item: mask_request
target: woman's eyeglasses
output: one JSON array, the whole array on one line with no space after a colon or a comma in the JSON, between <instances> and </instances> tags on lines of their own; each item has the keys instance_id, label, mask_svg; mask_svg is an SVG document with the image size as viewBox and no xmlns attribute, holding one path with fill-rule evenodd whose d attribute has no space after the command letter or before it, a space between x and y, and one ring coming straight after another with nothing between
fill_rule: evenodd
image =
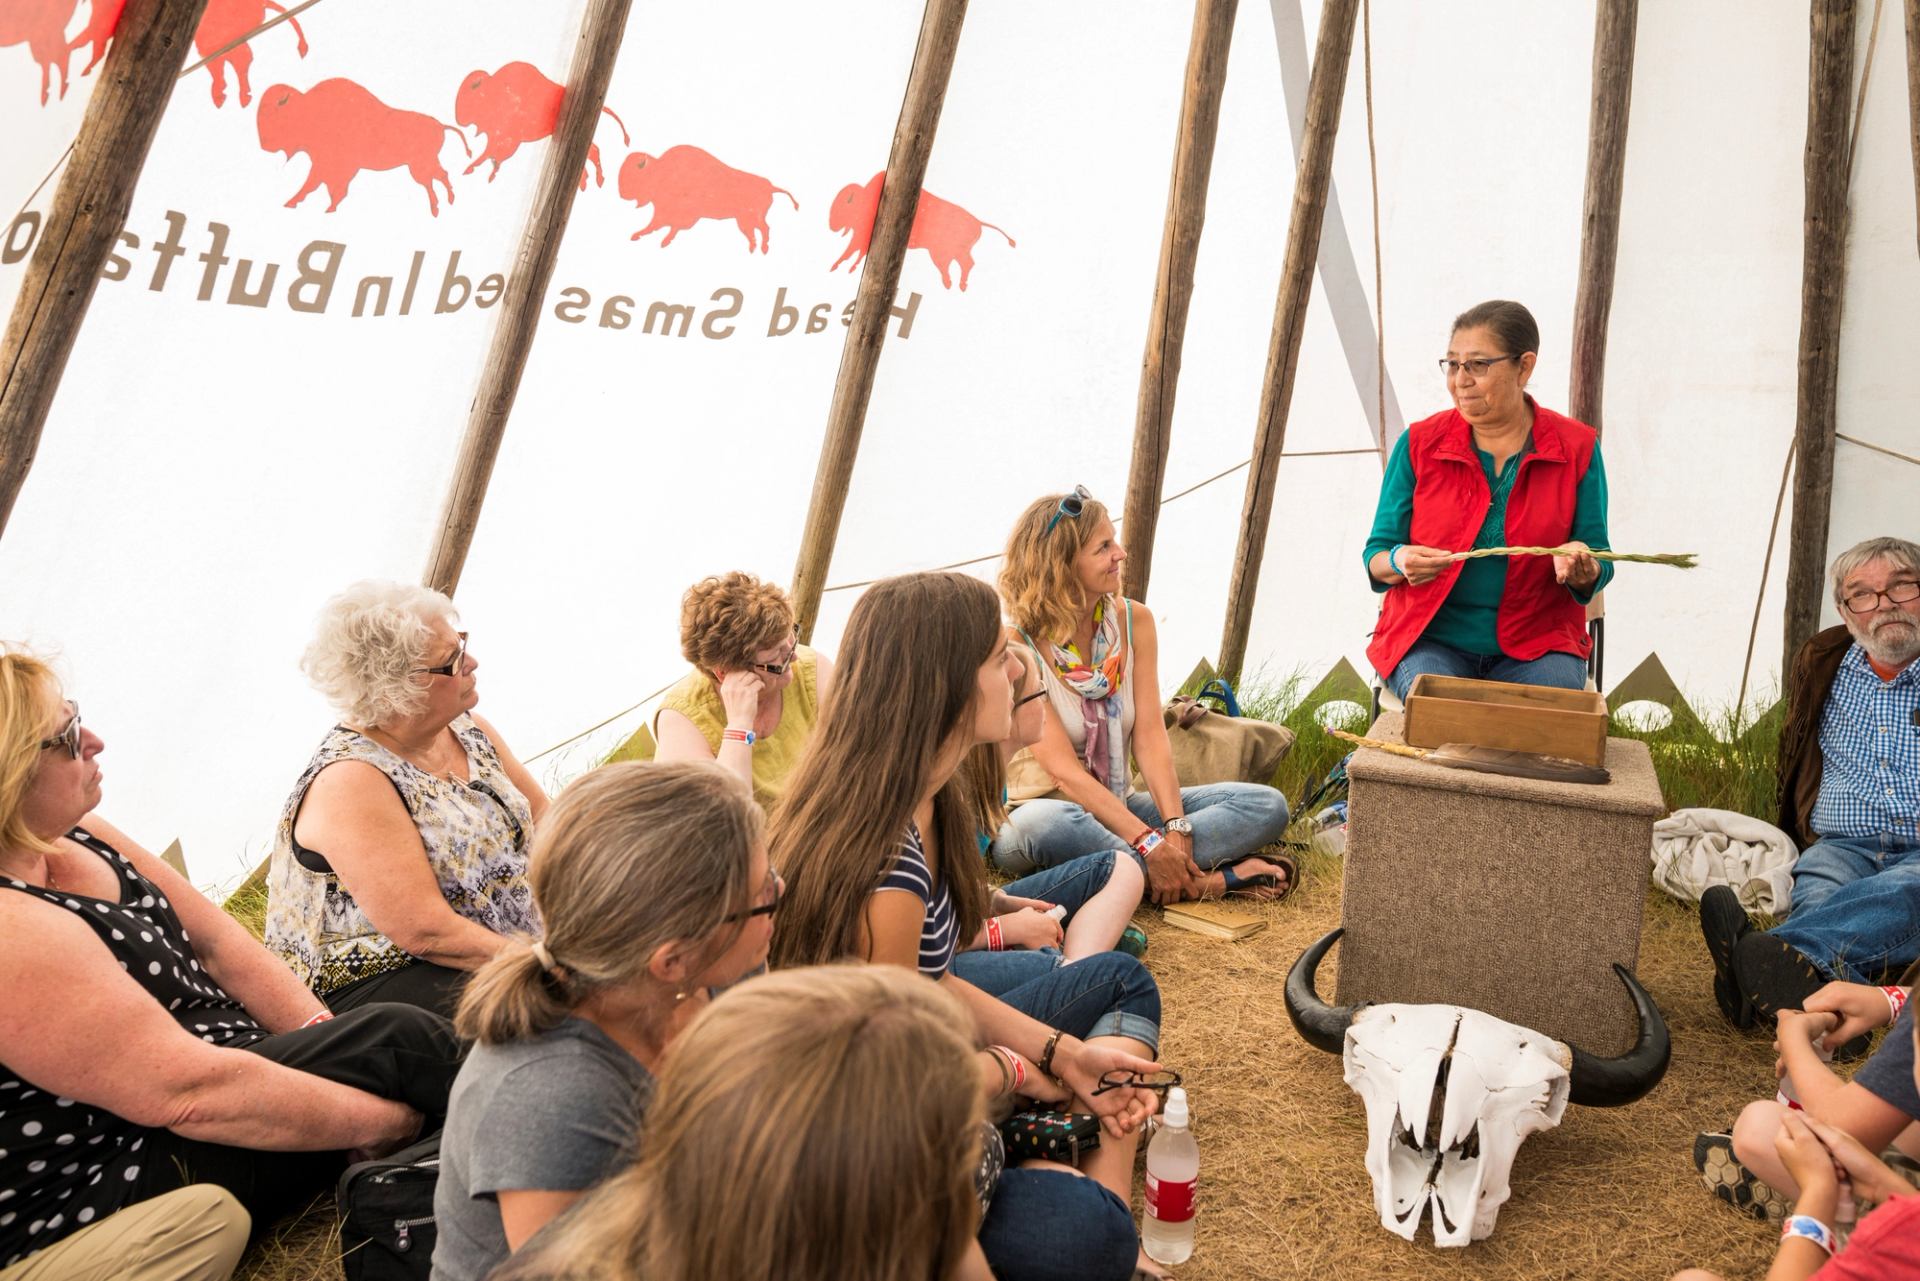
<instances>
[{"instance_id":1,"label":"woman's eyeglasses","mask_svg":"<svg viewBox=\"0 0 1920 1281\"><path fill-rule=\"evenodd\" d=\"M769 867L768 878L771 896L768 901L746 910L729 914L722 918L724 924L750 920L757 916L771 916L777 911L784 897L786 884L776 869ZM763 891L764 897L768 891Z\"/></svg>"},{"instance_id":2,"label":"woman's eyeglasses","mask_svg":"<svg viewBox=\"0 0 1920 1281\"><path fill-rule=\"evenodd\" d=\"M1046 696L1047 691L1043 688L1020 698L1015 701L1014 706L1016 710L1031 702Z\"/></svg>"},{"instance_id":3,"label":"woman's eyeglasses","mask_svg":"<svg viewBox=\"0 0 1920 1281\"><path fill-rule=\"evenodd\" d=\"M72 715L63 729L52 737L39 741L39 750L45 750L58 745L65 747L72 759L79 759L81 752L81 717L77 702L68 701L65 705L72 708Z\"/></svg>"},{"instance_id":4,"label":"woman's eyeglasses","mask_svg":"<svg viewBox=\"0 0 1920 1281\"><path fill-rule=\"evenodd\" d=\"M1077 518L1083 513L1086 503L1092 500L1092 495L1084 485L1076 485L1073 491L1060 499L1056 511L1049 521L1043 533L1043 538L1050 534L1053 528L1064 518Z\"/></svg>"},{"instance_id":5,"label":"woman's eyeglasses","mask_svg":"<svg viewBox=\"0 0 1920 1281\"><path fill-rule=\"evenodd\" d=\"M1150 1090L1163 1099L1167 1091L1181 1084L1182 1079L1179 1073L1170 1069L1149 1073L1141 1073L1123 1069L1118 1069L1103 1075L1092 1092L1095 1096L1115 1089L1130 1088Z\"/></svg>"},{"instance_id":6,"label":"woman's eyeglasses","mask_svg":"<svg viewBox=\"0 0 1920 1281\"><path fill-rule=\"evenodd\" d=\"M784 676L791 668L797 655L798 634L797 630L787 649L785 658L774 662L749 662L747 665L750 670L758 671L774 677Z\"/></svg>"},{"instance_id":7,"label":"woman's eyeglasses","mask_svg":"<svg viewBox=\"0 0 1920 1281\"><path fill-rule=\"evenodd\" d=\"M468 633L464 631L457 633L458 639L454 653L447 663L437 666L418 669L413 669L418 673L451 677L462 671L467 651Z\"/></svg>"},{"instance_id":8,"label":"woman's eyeglasses","mask_svg":"<svg viewBox=\"0 0 1920 1281\"><path fill-rule=\"evenodd\" d=\"M1504 361L1520 359L1517 355L1510 354L1491 358L1476 358L1461 360L1442 358L1437 363L1444 376L1450 378L1464 370L1477 378L1485 376L1493 366Z\"/></svg>"}]
</instances>

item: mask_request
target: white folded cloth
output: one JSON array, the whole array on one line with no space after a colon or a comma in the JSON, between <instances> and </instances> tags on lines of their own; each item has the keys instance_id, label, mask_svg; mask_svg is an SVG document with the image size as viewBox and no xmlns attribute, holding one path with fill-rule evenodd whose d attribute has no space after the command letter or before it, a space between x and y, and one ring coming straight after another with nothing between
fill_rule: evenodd
<instances>
[{"instance_id":1,"label":"white folded cloth","mask_svg":"<svg viewBox=\"0 0 1920 1281\"><path fill-rule=\"evenodd\" d=\"M1744 908L1783 917L1789 910L1793 867L1800 851L1790 836L1768 822L1737 812L1706 808L1681 809L1656 823L1653 830L1653 879L1660 888L1684 902L1697 902L1706 888L1718 884L1730 885Z\"/></svg>"}]
</instances>

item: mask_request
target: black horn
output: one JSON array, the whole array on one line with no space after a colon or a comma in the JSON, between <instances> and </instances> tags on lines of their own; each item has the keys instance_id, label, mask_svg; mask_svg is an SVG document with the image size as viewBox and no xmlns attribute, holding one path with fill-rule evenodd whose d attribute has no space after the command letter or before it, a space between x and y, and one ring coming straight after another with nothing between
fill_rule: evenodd
<instances>
[{"instance_id":1,"label":"black horn","mask_svg":"<svg viewBox=\"0 0 1920 1281\"><path fill-rule=\"evenodd\" d=\"M1630 971L1616 963L1612 968L1626 986L1636 1008L1639 1028L1637 1044L1624 1055L1616 1058L1600 1058L1570 1044L1571 1060L1569 1102L1585 1106L1608 1107L1633 1103L1648 1094L1663 1078L1671 1057L1671 1040L1665 1021L1654 1001Z\"/></svg>"},{"instance_id":2,"label":"black horn","mask_svg":"<svg viewBox=\"0 0 1920 1281\"><path fill-rule=\"evenodd\" d=\"M1296 961L1289 972L1284 989L1285 1006L1294 1027L1308 1043L1326 1052L1337 1054L1343 1053L1345 1034L1355 1014L1354 1006L1329 1006L1319 997L1315 988L1315 976L1319 963L1345 931L1337 927L1307 948Z\"/></svg>"}]
</instances>

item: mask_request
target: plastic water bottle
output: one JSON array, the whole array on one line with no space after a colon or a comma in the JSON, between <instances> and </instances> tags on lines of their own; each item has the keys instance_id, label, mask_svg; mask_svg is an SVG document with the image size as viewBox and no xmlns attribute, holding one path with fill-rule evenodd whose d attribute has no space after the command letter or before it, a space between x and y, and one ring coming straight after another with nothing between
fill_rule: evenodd
<instances>
[{"instance_id":1,"label":"plastic water bottle","mask_svg":"<svg viewBox=\"0 0 1920 1281\"><path fill-rule=\"evenodd\" d=\"M1146 1163L1145 1216L1142 1229L1142 1244L1149 1259L1168 1266L1183 1264L1193 1255L1199 1151L1189 1126L1190 1117L1186 1092L1178 1086L1170 1090L1162 1117L1148 1148Z\"/></svg>"}]
</instances>

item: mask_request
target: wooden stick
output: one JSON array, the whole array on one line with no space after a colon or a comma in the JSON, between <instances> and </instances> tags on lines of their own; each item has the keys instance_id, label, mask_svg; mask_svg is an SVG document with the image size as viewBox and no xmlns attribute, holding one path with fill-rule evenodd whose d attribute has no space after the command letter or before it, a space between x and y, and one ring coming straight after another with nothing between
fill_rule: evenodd
<instances>
[{"instance_id":1,"label":"wooden stick","mask_svg":"<svg viewBox=\"0 0 1920 1281\"><path fill-rule=\"evenodd\" d=\"M1310 73L1306 121L1301 144L1285 255L1268 355L1252 461L1250 466L1221 646L1219 670L1232 683L1240 679L1269 526L1279 460L1284 447L1290 400L1314 273L1359 0L1327 0L1321 10L1315 54Z\"/></svg>"},{"instance_id":2,"label":"wooden stick","mask_svg":"<svg viewBox=\"0 0 1920 1281\"><path fill-rule=\"evenodd\" d=\"M1667 554L1634 554L1592 549L1587 549L1586 554L1597 560L1617 562L1655 564L1688 569L1697 567L1697 557L1691 553ZM1573 555L1575 551L1565 547L1524 546L1520 547L1494 547L1451 553L1447 559L1454 562L1498 556L1512 556Z\"/></svg>"},{"instance_id":3,"label":"wooden stick","mask_svg":"<svg viewBox=\"0 0 1920 1281\"><path fill-rule=\"evenodd\" d=\"M128 0L76 140L0 343L0 528L3 532L35 457L45 423L107 257L127 219L133 193L207 0Z\"/></svg>"},{"instance_id":4,"label":"wooden stick","mask_svg":"<svg viewBox=\"0 0 1920 1281\"><path fill-rule=\"evenodd\" d=\"M884 182L834 390L790 594L802 640L810 640L842 516L891 308L896 294L967 6L966 0L927 0L916 50L890 152Z\"/></svg>"},{"instance_id":5,"label":"wooden stick","mask_svg":"<svg viewBox=\"0 0 1920 1281\"><path fill-rule=\"evenodd\" d=\"M1920 0L1905 0L1905 27L1907 42L1907 61L1910 121L1910 138L1915 188L1917 241L1920 241Z\"/></svg>"},{"instance_id":6,"label":"wooden stick","mask_svg":"<svg viewBox=\"0 0 1920 1281\"><path fill-rule=\"evenodd\" d=\"M1323 727L1328 734L1339 739L1364 747L1376 749L1387 753L1414 759L1423 759L1430 755L1430 750L1361 736L1329 727Z\"/></svg>"},{"instance_id":7,"label":"wooden stick","mask_svg":"<svg viewBox=\"0 0 1920 1281\"><path fill-rule=\"evenodd\" d=\"M1634 59L1638 0L1600 0L1596 6L1587 173L1582 215L1581 257L1574 312L1569 406L1572 417L1600 431L1609 315L1613 292Z\"/></svg>"},{"instance_id":8,"label":"wooden stick","mask_svg":"<svg viewBox=\"0 0 1920 1281\"><path fill-rule=\"evenodd\" d=\"M1196 0L1179 126L1149 328L1141 373L1133 450L1124 510L1127 556L1122 593L1133 600L1146 598L1196 259L1204 222L1206 198L1238 0Z\"/></svg>"},{"instance_id":9,"label":"wooden stick","mask_svg":"<svg viewBox=\"0 0 1920 1281\"><path fill-rule=\"evenodd\" d=\"M631 0L590 0L579 30L559 115L505 291L492 341L473 401L423 579L428 586L451 595L457 589L501 443L536 334L551 277L627 23Z\"/></svg>"},{"instance_id":10,"label":"wooden stick","mask_svg":"<svg viewBox=\"0 0 1920 1281\"><path fill-rule=\"evenodd\" d=\"M1782 673L1789 671L1798 648L1815 632L1823 601L1832 488L1847 216L1848 116L1854 57L1854 0L1812 0L1808 122L1804 157L1805 191L1802 291L1795 443L1796 454L1785 606Z\"/></svg>"}]
</instances>

